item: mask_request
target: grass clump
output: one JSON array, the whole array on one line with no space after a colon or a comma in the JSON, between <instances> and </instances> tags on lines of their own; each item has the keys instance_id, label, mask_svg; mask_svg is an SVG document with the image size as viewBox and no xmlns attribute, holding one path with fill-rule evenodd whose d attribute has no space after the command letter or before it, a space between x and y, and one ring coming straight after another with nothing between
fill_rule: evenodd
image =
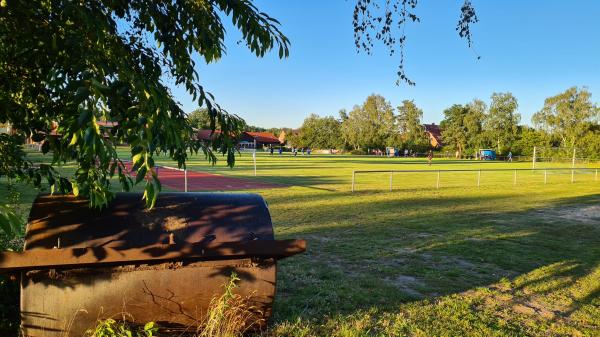
<instances>
[{"instance_id":1,"label":"grass clump","mask_svg":"<svg viewBox=\"0 0 600 337\"><path fill-rule=\"evenodd\" d=\"M201 327L198 331L198 337L235 337L244 335L246 332L257 329L264 325L265 321L261 313L255 307L250 304L250 299L233 292L238 286L237 284L240 280L236 273L232 273L229 281L224 287L224 293L219 297L214 297L211 302L205 323Z\"/></svg>"}]
</instances>

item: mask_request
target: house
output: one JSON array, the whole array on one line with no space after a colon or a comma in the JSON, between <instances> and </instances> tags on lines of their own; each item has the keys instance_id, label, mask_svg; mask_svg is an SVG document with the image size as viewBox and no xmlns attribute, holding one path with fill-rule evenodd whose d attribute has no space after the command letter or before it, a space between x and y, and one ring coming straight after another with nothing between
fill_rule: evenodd
<instances>
[{"instance_id":1,"label":"house","mask_svg":"<svg viewBox=\"0 0 600 337\"><path fill-rule=\"evenodd\" d=\"M240 149L254 149L255 143L257 148L268 146L277 146L281 145L280 140L272 134L268 132L245 132L247 131L241 133L238 145ZM219 135L221 132L219 129L214 131L207 129L201 129L197 131L196 136L198 140L207 141L207 142L213 140L215 136Z\"/></svg>"},{"instance_id":2,"label":"house","mask_svg":"<svg viewBox=\"0 0 600 337\"><path fill-rule=\"evenodd\" d=\"M439 148L443 145L441 128L437 125L434 123L430 124L424 124L425 131L429 138L431 146L434 148Z\"/></svg>"},{"instance_id":3,"label":"house","mask_svg":"<svg viewBox=\"0 0 600 337\"><path fill-rule=\"evenodd\" d=\"M268 132L243 132L239 143L241 148L254 148L255 143L257 148L268 146L278 146L282 144L280 140L272 134Z\"/></svg>"}]
</instances>

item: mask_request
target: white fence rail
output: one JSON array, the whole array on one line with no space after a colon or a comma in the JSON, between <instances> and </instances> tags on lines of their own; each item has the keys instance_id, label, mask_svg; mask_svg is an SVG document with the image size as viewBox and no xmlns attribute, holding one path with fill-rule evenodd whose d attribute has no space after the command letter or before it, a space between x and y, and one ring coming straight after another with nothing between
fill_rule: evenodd
<instances>
[{"instance_id":1,"label":"white fence rail","mask_svg":"<svg viewBox=\"0 0 600 337\"><path fill-rule=\"evenodd\" d=\"M443 184L442 177L449 177L448 174L462 174L468 176L472 174L473 181L471 186L482 187L482 177L489 177L488 173L495 172L504 176L500 178L506 183L506 179L512 178L512 185L517 186L520 177L525 173L530 173L530 176L537 174L543 174L543 184L550 183L550 174L570 175L569 180L571 184L577 181L577 176L585 174L589 176L593 176L593 181L598 182L598 168L548 168L532 169L528 168L502 169L457 169L435 170L354 170L352 176L351 191L356 192L358 184L357 175L378 174L380 175L389 174L389 190L391 193L394 189L394 176L411 174L428 175L433 175L435 178L435 184L428 185L439 189ZM469 186L465 181L461 186ZM421 180L418 182L425 182ZM383 184L376 184L380 186Z\"/></svg>"}]
</instances>

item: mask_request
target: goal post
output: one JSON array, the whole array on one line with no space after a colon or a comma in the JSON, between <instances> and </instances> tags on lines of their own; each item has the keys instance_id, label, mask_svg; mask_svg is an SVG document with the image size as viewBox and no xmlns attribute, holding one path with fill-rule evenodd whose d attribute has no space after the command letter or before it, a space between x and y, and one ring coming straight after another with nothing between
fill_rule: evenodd
<instances>
[{"instance_id":1,"label":"goal post","mask_svg":"<svg viewBox=\"0 0 600 337\"><path fill-rule=\"evenodd\" d=\"M532 168L535 169L544 166L543 163L549 163L567 165L573 168L580 164L585 164L589 163L589 159L584 157L576 157L579 152L576 147L557 147L535 146L534 145L532 153Z\"/></svg>"}]
</instances>

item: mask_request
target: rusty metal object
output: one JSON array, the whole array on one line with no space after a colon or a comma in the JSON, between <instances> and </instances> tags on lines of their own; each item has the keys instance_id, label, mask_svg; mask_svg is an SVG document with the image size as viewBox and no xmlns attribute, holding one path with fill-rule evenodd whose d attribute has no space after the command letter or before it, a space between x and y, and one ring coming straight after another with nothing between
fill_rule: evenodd
<instances>
[{"instance_id":1,"label":"rusty metal object","mask_svg":"<svg viewBox=\"0 0 600 337\"><path fill-rule=\"evenodd\" d=\"M159 196L155 209L146 211L139 193L119 193L111 204L103 210L89 210L87 201L68 196L39 196L34 203L27 227L24 253L0 253L0 271L21 270L21 306L22 328L24 336L66 336L79 336L87 329L95 325L97 319L125 315L136 322L154 321L174 331L187 331L203 320L212 298L221 294L232 271L240 275L239 294L247 297L265 321L270 317L276 282L276 260L305 251L305 242L301 240L274 241L273 229L267 206L261 196L248 194L192 193L164 193Z\"/></svg>"},{"instance_id":2,"label":"rusty metal object","mask_svg":"<svg viewBox=\"0 0 600 337\"><path fill-rule=\"evenodd\" d=\"M45 251L37 250L21 252L7 252L2 255L3 259L0 263L0 272L10 272L20 270L28 270L46 268L73 268L136 264L153 262L180 261L215 260L236 258L285 258L305 251L305 240L276 240L262 241L256 240L247 242L233 242L198 244L160 244L139 248L120 250L104 247L56 249Z\"/></svg>"}]
</instances>

